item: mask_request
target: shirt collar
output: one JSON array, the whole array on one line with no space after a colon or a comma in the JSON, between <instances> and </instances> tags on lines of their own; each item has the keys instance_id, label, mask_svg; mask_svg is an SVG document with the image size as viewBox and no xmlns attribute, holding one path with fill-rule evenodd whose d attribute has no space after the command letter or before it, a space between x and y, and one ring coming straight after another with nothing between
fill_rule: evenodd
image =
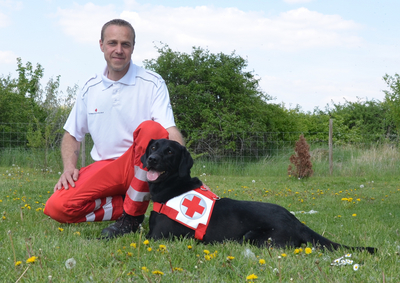
<instances>
[{"instance_id":1,"label":"shirt collar","mask_svg":"<svg viewBox=\"0 0 400 283\"><path fill-rule=\"evenodd\" d=\"M111 86L116 83L120 83L126 85L134 85L136 81L136 72L137 74L136 66L131 59L129 66L128 72L118 81L114 81L107 78L108 69L106 65L102 74L102 80L104 88L105 89L109 88Z\"/></svg>"}]
</instances>

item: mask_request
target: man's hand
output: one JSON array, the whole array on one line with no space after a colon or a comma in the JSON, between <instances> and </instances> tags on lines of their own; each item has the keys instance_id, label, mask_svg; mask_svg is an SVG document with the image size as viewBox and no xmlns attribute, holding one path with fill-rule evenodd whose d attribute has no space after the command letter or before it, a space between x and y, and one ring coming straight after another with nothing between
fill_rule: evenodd
<instances>
[{"instance_id":1,"label":"man's hand","mask_svg":"<svg viewBox=\"0 0 400 283\"><path fill-rule=\"evenodd\" d=\"M77 162L79 154L80 144L76 139L67 132L65 132L62 142L61 147L61 152L63 160L64 167L64 171L54 188L54 192L61 189L63 186L67 190L70 186L75 188L75 183L78 179L79 175L79 171L76 167Z\"/></svg>"},{"instance_id":2,"label":"man's hand","mask_svg":"<svg viewBox=\"0 0 400 283\"><path fill-rule=\"evenodd\" d=\"M75 187L75 183L78 179L79 175L79 170L75 168L76 169L69 170L65 170L64 172L57 183L54 188L54 192L61 189L63 186L66 190L69 189L69 184L71 187Z\"/></svg>"}]
</instances>

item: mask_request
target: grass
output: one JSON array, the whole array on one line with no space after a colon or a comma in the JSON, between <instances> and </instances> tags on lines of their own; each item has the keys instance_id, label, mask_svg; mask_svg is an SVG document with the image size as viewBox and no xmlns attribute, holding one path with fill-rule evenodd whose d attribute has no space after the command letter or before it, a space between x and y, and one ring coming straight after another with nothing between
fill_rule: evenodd
<instances>
[{"instance_id":1,"label":"grass","mask_svg":"<svg viewBox=\"0 0 400 283\"><path fill-rule=\"evenodd\" d=\"M199 176L218 196L277 203L294 212L299 219L314 230L334 241L351 246L373 246L379 249L375 256L364 252L351 252L353 264L344 266L330 265L334 260L348 254L348 250L329 252L314 249L307 255L303 246L301 252L295 249L260 249L247 244L241 245L229 242L224 244L206 245L191 239L180 239L173 241L145 241L145 235L148 229L146 217L142 233L131 234L111 241L95 240L109 223L60 224L46 217L42 210L58 177L57 170L22 167L15 165L0 167L0 244L0 276L3 282L252 282L400 282L400 237L398 228L399 218L400 189L399 174L384 173L384 167L392 173L399 169L394 160L391 166L387 158L380 160L382 152L365 160L361 151L342 162L342 170L329 177L317 172L315 176L307 180L297 180L286 175L287 163L268 160L256 165L248 165L238 170L232 165L221 165L197 162L193 170L193 176ZM66 266L66 262L72 257L76 263ZM360 265L357 271L352 270L355 263ZM312 210L318 212L314 214L306 213ZM386 156L394 157L394 152Z\"/></svg>"}]
</instances>

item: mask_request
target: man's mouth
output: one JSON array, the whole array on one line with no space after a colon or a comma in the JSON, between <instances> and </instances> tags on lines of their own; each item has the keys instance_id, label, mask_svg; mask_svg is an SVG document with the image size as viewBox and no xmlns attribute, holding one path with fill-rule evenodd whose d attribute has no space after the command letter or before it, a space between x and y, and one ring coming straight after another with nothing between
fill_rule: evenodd
<instances>
[{"instance_id":1,"label":"man's mouth","mask_svg":"<svg viewBox=\"0 0 400 283\"><path fill-rule=\"evenodd\" d=\"M149 182L153 182L157 180L161 175L165 174L165 171L159 172L160 171L156 171L152 169L150 169L147 173L147 179Z\"/></svg>"}]
</instances>

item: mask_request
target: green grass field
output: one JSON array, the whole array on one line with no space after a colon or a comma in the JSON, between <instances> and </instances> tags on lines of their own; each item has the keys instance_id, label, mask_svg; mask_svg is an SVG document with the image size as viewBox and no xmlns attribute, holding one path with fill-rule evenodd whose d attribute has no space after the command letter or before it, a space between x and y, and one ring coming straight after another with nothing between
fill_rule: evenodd
<instances>
[{"instance_id":1,"label":"green grass field","mask_svg":"<svg viewBox=\"0 0 400 283\"><path fill-rule=\"evenodd\" d=\"M376 255L345 250L332 252L305 249L260 249L247 244L243 245L229 242L224 244L206 245L191 239L183 239L172 241L145 241L148 228L146 217L142 233L131 234L111 241L96 240L102 229L111 223L59 224L43 214L44 205L51 193L58 176L57 172L13 165L0 167L0 205L2 216L0 220L0 281L5 282L252 282L400 282L400 185L397 165L362 161L357 165L351 158L346 166L342 165L331 178L317 172L321 165L316 164L316 175L305 181L286 176L287 163L275 166L272 161L232 171L233 164L222 169L219 165L202 163L196 164L191 175L199 177L220 197L276 203L294 212L300 220L317 232L334 241L351 246L371 246L379 248ZM352 264L336 266L330 263L348 253Z\"/></svg>"}]
</instances>

